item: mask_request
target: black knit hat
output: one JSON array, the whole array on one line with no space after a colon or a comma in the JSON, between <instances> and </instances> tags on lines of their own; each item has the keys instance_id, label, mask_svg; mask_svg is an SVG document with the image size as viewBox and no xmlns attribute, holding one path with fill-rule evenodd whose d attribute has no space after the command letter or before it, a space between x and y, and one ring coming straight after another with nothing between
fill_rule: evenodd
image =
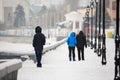
<instances>
[{"instance_id":1,"label":"black knit hat","mask_svg":"<svg viewBox=\"0 0 120 80\"><path fill-rule=\"evenodd\" d=\"M79 34L82 35L83 35L83 31L80 31Z\"/></svg>"}]
</instances>

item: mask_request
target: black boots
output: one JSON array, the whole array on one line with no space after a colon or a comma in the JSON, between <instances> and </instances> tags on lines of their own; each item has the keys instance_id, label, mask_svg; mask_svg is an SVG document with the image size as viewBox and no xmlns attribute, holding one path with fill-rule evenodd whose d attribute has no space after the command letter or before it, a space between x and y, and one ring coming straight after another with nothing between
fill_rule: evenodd
<instances>
[{"instance_id":1,"label":"black boots","mask_svg":"<svg viewBox=\"0 0 120 80\"><path fill-rule=\"evenodd\" d=\"M72 61L71 57L69 57L69 61ZM73 60L74 61L76 61L74 57Z\"/></svg>"},{"instance_id":2,"label":"black boots","mask_svg":"<svg viewBox=\"0 0 120 80\"><path fill-rule=\"evenodd\" d=\"M71 57L69 57L69 61L71 61Z\"/></svg>"},{"instance_id":3,"label":"black boots","mask_svg":"<svg viewBox=\"0 0 120 80\"><path fill-rule=\"evenodd\" d=\"M37 67L41 68L42 66L42 64L40 63L36 65L38 66Z\"/></svg>"}]
</instances>

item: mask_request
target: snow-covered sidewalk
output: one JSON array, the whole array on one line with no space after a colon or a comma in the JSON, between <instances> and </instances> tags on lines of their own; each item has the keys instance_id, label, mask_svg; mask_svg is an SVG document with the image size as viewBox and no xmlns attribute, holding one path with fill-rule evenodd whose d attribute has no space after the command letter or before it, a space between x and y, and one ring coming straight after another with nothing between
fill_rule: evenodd
<instances>
[{"instance_id":1,"label":"snow-covered sidewalk","mask_svg":"<svg viewBox=\"0 0 120 80\"><path fill-rule=\"evenodd\" d=\"M112 39L107 39L107 64L106 66L102 66L101 63L101 57L98 57L94 51L95 50L91 50L88 46L88 48L85 48L85 61L78 61L77 58L77 48L76 51L76 61L73 62L72 60L71 63L68 59L68 48L66 43L62 45L54 50L48 52L44 55L43 56L42 61L43 67L41 68L37 68L35 63L31 60L28 59L27 61L23 62L23 67L19 70L18 75L18 80L113 80L114 76L114 53L115 55L114 48L114 40Z\"/></svg>"}]
</instances>

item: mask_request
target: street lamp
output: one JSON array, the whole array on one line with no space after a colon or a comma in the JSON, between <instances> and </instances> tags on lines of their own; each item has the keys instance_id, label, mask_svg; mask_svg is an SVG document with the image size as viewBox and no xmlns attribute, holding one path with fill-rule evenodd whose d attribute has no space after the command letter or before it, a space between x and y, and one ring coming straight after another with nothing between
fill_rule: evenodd
<instances>
[{"instance_id":1,"label":"street lamp","mask_svg":"<svg viewBox=\"0 0 120 80\"><path fill-rule=\"evenodd\" d=\"M101 61L102 65L106 65L107 61L106 63L106 42L104 41L106 41L105 28L105 0L103 0L103 28L102 41L103 39L102 44L102 63Z\"/></svg>"},{"instance_id":2,"label":"street lamp","mask_svg":"<svg viewBox=\"0 0 120 80\"><path fill-rule=\"evenodd\" d=\"M114 80L120 80L120 46L119 48L120 44L119 46L120 42L119 29L119 0L116 0L116 30L115 43L115 75ZM118 75L118 76L117 77L117 75Z\"/></svg>"},{"instance_id":3,"label":"street lamp","mask_svg":"<svg viewBox=\"0 0 120 80\"><path fill-rule=\"evenodd\" d=\"M94 48L94 52L98 51L97 50L96 48L97 44L97 21L98 19L97 18L98 14L97 16L98 12L98 0L95 0L96 6L96 18L95 22L96 20L95 24L96 22L95 27L95 35Z\"/></svg>"},{"instance_id":4,"label":"street lamp","mask_svg":"<svg viewBox=\"0 0 120 80\"><path fill-rule=\"evenodd\" d=\"M87 34L88 36L87 27L87 19L88 21L87 16L87 11L85 14L84 26L84 30L86 35L86 39L88 37Z\"/></svg>"},{"instance_id":5,"label":"street lamp","mask_svg":"<svg viewBox=\"0 0 120 80\"><path fill-rule=\"evenodd\" d=\"M101 56L101 0L99 0L99 27L98 40L98 47L97 52L98 56Z\"/></svg>"},{"instance_id":6,"label":"street lamp","mask_svg":"<svg viewBox=\"0 0 120 80\"><path fill-rule=\"evenodd\" d=\"M90 4L91 10L91 49L93 49L93 12L94 2L95 1L91 0Z\"/></svg>"},{"instance_id":7,"label":"street lamp","mask_svg":"<svg viewBox=\"0 0 120 80\"><path fill-rule=\"evenodd\" d=\"M87 13L86 11L87 21L88 26L87 24L88 27L87 32L87 45L90 46L89 35L89 18L90 6L88 5L86 9Z\"/></svg>"}]
</instances>

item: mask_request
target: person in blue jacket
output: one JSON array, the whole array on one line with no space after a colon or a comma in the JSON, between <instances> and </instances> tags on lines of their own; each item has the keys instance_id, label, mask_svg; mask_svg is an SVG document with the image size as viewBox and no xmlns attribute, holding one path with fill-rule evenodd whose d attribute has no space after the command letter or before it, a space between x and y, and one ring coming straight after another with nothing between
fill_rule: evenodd
<instances>
[{"instance_id":1,"label":"person in blue jacket","mask_svg":"<svg viewBox=\"0 0 120 80\"><path fill-rule=\"evenodd\" d=\"M77 43L76 37L75 36L75 32L71 32L69 37L68 37L66 41L68 45L69 53L69 59L71 62L72 58L74 62L75 60L75 47Z\"/></svg>"}]
</instances>

